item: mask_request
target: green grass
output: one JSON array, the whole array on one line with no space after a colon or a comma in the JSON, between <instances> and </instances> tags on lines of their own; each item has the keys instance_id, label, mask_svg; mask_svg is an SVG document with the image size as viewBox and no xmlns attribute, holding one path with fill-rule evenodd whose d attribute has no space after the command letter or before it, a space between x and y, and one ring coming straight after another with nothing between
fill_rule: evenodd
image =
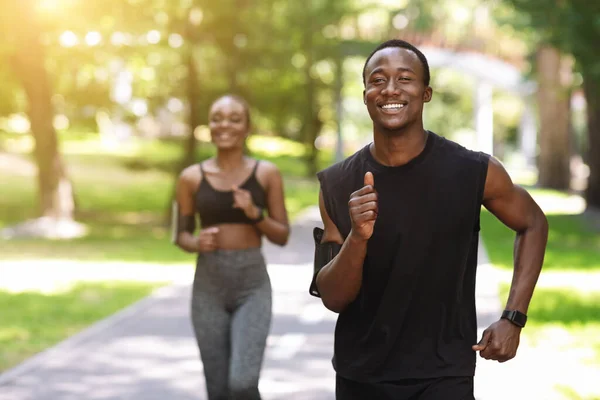
<instances>
[{"instance_id":1,"label":"green grass","mask_svg":"<svg viewBox=\"0 0 600 400\"><path fill-rule=\"evenodd\" d=\"M75 140L63 141L62 146L70 177L73 183L78 211L76 219L89 227L89 234L84 238L67 241L28 239L0 241L0 252L4 259L25 259L48 258L93 261L128 261L170 264L175 263L188 263L193 259L190 255L181 251L170 243L170 233L165 216L174 185L176 174L174 168L179 159L182 143L170 141L151 141L135 140L118 148L104 148L95 136L81 135ZM301 159L304 153L304 146L284 139L254 136L249 142L250 151L257 157L271 161L278 165L283 175L287 209L292 220L305 208L316 204L318 197L318 184L316 179L307 179L305 166ZM36 198L35 177L4 168L0 170L0 179L3 183L3 192L9 194L0 197L0 228L11 225L35 216ZM29 149L31 143L27 136L11 137L5 141L5 147L21 153ZM197 159L203 159L211 155L212 148L206 145L200 148ZM324 153L320 162L321 168L327 165L328 154Z\"/></svg>"},{"instance_id":2,"label":"green grass","mask_svg":"<svg viewBox=\"0 0 600 400\"><path fill-rule=\"evenodd\" d=\"M547 249L544 264L544 270L575 270L584 271L600 270L600 232L593 230L583 215L555 214L547 215L549 226L549 233ZM491 262L496 266L506 269L513 269L513 246L515 234L501 223L489 212L482 210L481 217L481 234ZM532 190L533 194L538 194L538 190ZM561 194L554 192L559 199Z\"/></svg>"},{"instance_id":3,"label":"green grass","mask_svg":"<svg viewBox=\"0 0 600 400\"><path fill-rule=\"evenodd\" d=\"M151 140L134 137L117 145L103 144L97 134L93 132L60 132L59 136L61 152L66 158L68 162L78 159L83 160L86 165L105 165L108 160L112 164L138 171L150 170L166 172L170 174L178 172L179 162L183 155L184 145L183 139L179 138L175 139ZM307 177L308 173L303 158L306 152L306 148L303 144L279 137L252 135L248 139L248 148L252 156L271 161L277 165L284 176ZM0 131L0 150L5 149L10 152L29 154L33 148L33 141L30 135L12 134ZM198 161L214 156L215 150L212 144L204 142L198 142L196 156ZM330 164L333 159L333 152L328 149L324 149L319 152L318 165L319 170ZM67 164L69 171L74 169Z\"/></svg>"},{"instance_id":4,"label":"green grass","mask_svg":"<svg viewBox=\"0 0 600 400\"><path fill-rule=\"evenodd\" d=\"M79 284L64 292L49 294L50 295L34 292L12 293L0 290L0 309L2 313L0 328L0 372L78 332L95 321L106 317L149 294L158 284L138 283L116 283L104 282Z\"/></svg>"},{"instance_id":5,"label":"green grass","mask_svg":"<svg viewBox=\"0 0 600 400\"><path fill-rule=\"evenodd\" d=\"M528 312L529 317L527 326L522 332L522 337L527 344L546 354L550 352L557 363L561 364L561 358L568 354L572 362L573 353L579 355L576 362L579 368L600 368L600 288L590 289L590 285L579 285L575 283L568 286L546 286L537 284ZM586 216L579 214L567 214L551 213L547 215L549 223L549 236L544 265L542 273L550 275L566 272L570 279L582 279L583 283L589 275L600 273L600 234ZM484 210L481 214L482 237L491 262L496 266L506 270L513 269L513 253L514 233L503 225L490 213ZM528 189L536 199L545 199L546 204L555 205L567 199L568 195L550 190ZM589 397L584 397L577 391L577 381L554 386L554 390L565 398L576 400L593 400ZM500 288L501 303L506 300L509 292L509 282L504 282ZM560 284L560 280L556 279L548 281Z\"/></svg>"},{"instance_id":6,"label":"green grass","mask_svg":"<svg viewBox=\"0 0 600 400\"><path fill-rule=\"evenodd\" d=\"M3 260L42 260L59 259L101 262L114 261L169 265L183 263L193 266L193 256L180 250L170 243L170 232L165 217L176 175L176 168L183 148L182 143L174 141L152 141L136 140L115 148L102 146L95 134L83 133L72 135L62 132L62 148L68 171L76 193L77 213L76 219L89 227L89 234L81 239L62 241L31 239L0 240L0 252ZM99 283L77 285L67 292L47 294L33 292L19 293L0 292L0 371L16 364L148 294L155 285L140 283ZM255 136L249 142L250 151L256 157L269 160L278 165L284 177L285 201L292 221L304 208L317 204L318 186L316 179L306 179L306 165L301 161L305 151L303 145L280 139ZM1 194L0 199L0 229L36 216L36 193L35 170L26 162L10 162L0 167ZM30 136L0 134L0 148L17 156L16 161L28 160L32 144ZM199 148L197 160L204 159L212 155L212 148L206 145ZM325 167L330 155L323 153L319 167Z\"/></svg>"},{"instance_id":7,"label":"green grass","mask_svg":"<svg viewBox=\"0 0 600 400\"><path fill-rule=\"evenodd\" d=\"M573 289L548 287L537 287L528 311L528 320L527 327L521 332L534 347L544 341L552 341L558 351L567 351L579 348L585 348L593 350L594 356L586 361L600 368L600 290L589 292L579 292ZM509 284L502 284L500 291L501 299L506 299L509 291ZM560 340L556 340L556 335L561 332L565 333Z\"/></svg>"},{"instance_id":8,"label":"green grass","mask_svg":"<svg viewBox=\"0 0 600 400\"><path fill-rule=\"evenodd\" d=\"M564 398L571 400L600 400L600 396L595 396L591 397L587 396L583 397L574 389L571 387L563 385L556 385L556 390L564 396Z\"/></svg>"},{"instance_id":9,"label":"green grass","mask_svg":"<svg viewBox=\"0 0 600 400\"><path fill-rule=\"evenodd\" d=\"M529 314L531 325L558 324L563 326L576 327L590 323L596 323L600 324L600 290L595 292L578 292L572 289L554 288L539 287L536 291L530 307ZM503 291L508 294L508 286L506 286ZM600 335L598 335L598 345L600 345Z\"/></svg>"},{"instance_id":10,"label":"green grass","mask_svg":"<svg viewBox=\"0 0 600 400\"><path fill-rule=\"evenodd\" d=\"M569 272L585 280L587 274L600 272L600 232L594 230L583 214L548 214L549 228L549 236L542 274ZM526 331L531 332L537 327L542 328L557 326L568 328L585 336L586 329L591 325L597 324L598 333L600 339L600 287L595 291L578 290L572 287L543 287L537 286L529 309L530 320ZM515 234L501 223L490 213L484 210L481 212L482 237L491 262L496 266L505 269L513 269L513 246ZM549 190L529 189L533 196L538 198L545 197L555 201L568 198L565 194ZM501 286L502 299L506 299L508 292L508 283ZM600 340L599 338L596 345L600 351Z\"/></svg>"},{"instance_id":11,"label":"green grass","mask_svg":"<svg viewBox=\"0 0 600 400\"><path fill-rule=\"evenodd\" d=\"M589 292L579 292L573 289L548 287L537 287L528 312L528 323L521 333L522 341L529 346L555 360L556 365L560 365L562 357L566 357L571 366L576 359L577 367L583 372L589 368L600 369L600 302L600 290ZM584 396L578 390L578 381L566 381L560 384L547 383L553 386L554 391L561 394L562 398L576 400L591 400L600 398L600 392L594 392L594 397ZM502 284L500 288L501 298L506 300L509 290L509 284Z\"/></svg>"}]
</instances>

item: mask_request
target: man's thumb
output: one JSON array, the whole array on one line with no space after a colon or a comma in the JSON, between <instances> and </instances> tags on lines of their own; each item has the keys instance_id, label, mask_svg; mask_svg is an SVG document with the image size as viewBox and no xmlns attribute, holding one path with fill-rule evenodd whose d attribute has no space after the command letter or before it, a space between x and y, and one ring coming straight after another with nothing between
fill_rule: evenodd
<instances>
[{"instance_id":1,"label":"man's thumb","mask_svg":"<svg viewBox=\"0 0 600 400\"><path fill-rule=\"evenodd\" d=\"M370 185L374 187L374 177L372 173L373 172L366 172L365 176L364 177L364 185Z\"/></svg>"},{"instance_id":2,"label":"man's thumb","mask_svg":"<svg viewBox=\"0 0 600 400\"><path fill-rule=\"evenodd\" d=\"M483 333L481 340L475 345L471 348L475 351L483 351L487 346L490 339L491 335L490 331L486 330Z\"/></svg>"}]
</instances>

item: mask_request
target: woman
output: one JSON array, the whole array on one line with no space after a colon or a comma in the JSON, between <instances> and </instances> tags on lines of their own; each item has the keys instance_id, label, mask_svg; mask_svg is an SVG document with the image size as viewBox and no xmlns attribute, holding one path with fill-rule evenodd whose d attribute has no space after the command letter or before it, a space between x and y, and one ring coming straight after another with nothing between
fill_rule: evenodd
<instances>
[{"instance_id":1,"label":"woman","mask_svg":"<svg viewBox=\"0 0 600 400\"><path fill-rule=\"evenodd\" d=\"M244 147L250 128L249 106L241 97L226 95L216 100L210 108L209 123L211 138L218 152L215 157L187 168L181 173L177 188L178 222L177 245L185 251L198 253L192 296L192 320L203 364L209 400L260 399L258 387L259 376L271 319L271 286L261 248L262 235L272 242L282 246L286 244L290 232L284 200L282 177L276 166L269 162L256 160L245 155ZM201 228L198 235L194 234L196 213L200 214Z\"/></svg>"}]
</instances>

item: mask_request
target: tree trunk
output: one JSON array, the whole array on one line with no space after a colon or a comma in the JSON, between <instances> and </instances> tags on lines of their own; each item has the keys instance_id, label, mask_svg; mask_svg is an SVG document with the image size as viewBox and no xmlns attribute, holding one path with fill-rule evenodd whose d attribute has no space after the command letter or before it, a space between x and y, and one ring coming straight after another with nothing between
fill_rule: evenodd
<instances>
[{"instance_id":1,"label":"tree trunk","mask_svg":"<svg viewBox=\"0 0 600 400\"><path fill-rule=\"evenodd\" d=\"M175 198L178 179L183 170L197 161L196 153L198 146L198 142L195 136L195 129L202 124L201 110L200 93L198 82L198 72L194 57L194 44L190 43L186 61L188 73L187 82L187 91L188 113L189 133L184 142L184 150L183 155L175 169L175 177L173 186L171 193L166 209L164 221L165 225L170 225L172 217L172 204Z\"/></svg>"},{"instance_id":2,"label":"tree trunk","mask_svg":"<svg viewBox=\"0 0 600 400\"><path fill-rule=\"evenodd\" d=\"M536 60L536 67L538 75L538 104L540 115L540 153L538 162L539 178L539 186L560 190L568 190L570 186L570 170L569 165L570 155L570 111L569 90L561 83L561 53L553 47L541 46L538 50Z\"/></svg>"},{"instance_id":3,"label":"tree trunk","mask_svg":"<svg viewBox=\"0 0 600 400\"><path fill-rule=\"evenodd\" d=\"M316 103L314 83L313 79L309 77L309 81L307 83L307 94L306 92L307 104L304 119L304 133L305 147L307 152L305 157L307 177L311 178L314 177L318 169L317 163L318 155L318 149L316 146L316 141L322 124L315 109L314 103Z\"/></svg>"},{"instance_id":4,"label":"tree trunk","mask_svg":"<svg viewBox=\"0 0 600 400\"><path fill-rule=\"evenodd\" d=\"M304 67L305 89L306 87L305 97L306 105L303 125L305 146L307 153L305 159L307 176L311 178L314 177L318 169L317 165L318 149L315 144L320 128L320 121L318 117L316 102L316 85L315 81L311 75L311 70L314 63L312 20L312 6L310 0L307 4L308 9L306 12L306 22L304 28L303 46L306 57L306 61Z\"/></svg>"},{"instance_id":5,"label":"tree trunk","mask_svg":"<svg viewBox=\"0 0 600 400\"><path fill-rule=\"evenodd\" d=\"M344 140L342 131L343 107L343 97L344 73L344 59L339 47L336 49L335 66L335 73L336 75L334 89L333 88L334 94L336 114L336 129L337 133L335 151L334 162L341 162L344 158Z\"/></svg>"},{"instance_id":6,"label":"tree trunk","mask_svg":"<svg viewBox=\"0 0 600 400\"><path fill-rule=\"evenodd\" d=\"M200 96L198 84L198 72L194 57L194 46L190 45L187 61L188 76L187 89L187 97L189 109L188 121L189 120L190 133L185 143L185 150L183 159L179 169L180 170L194 163L196 159L197 141L194 134L196 128L201 125L202 119L200 113Z\"/></svg>"},{"instance_id":7,"label":"tree trunk","mask_svg":"<svg viewBox=\"0 0 600 400\"><path fill-rule=\"evenodd\" d=\"M73 219L74 205L72 186L67 176L64 164L59 151L56 132L53 126L53 110L51 102L51 91L49 79L44 64L44 50L39 41L40 29L37 23L32 6L27 6L29 2L25 2L19 9L20 13L19 18L22 25L28 27L14 32L17 36L15 51L12 60L14 69L24 88L28 102L28 114L35 143L34 154L38 170L39 215L60 219Z\"/></svg>"},{"instance_id":8,"label":"tree trunk","mask_svg":"<svg viewBox=\"0 0 600 400\"><path fill-rule=\"evenodd\" d=\"M309 151L307 159L308 175L309 178L314 178L318 170L318 160L319 150L316 145L316 140L321 130L323 124L319 117L317 112L313 112L313 119L309 123Z\"/></svg>"},{"instance_id":9,"label":"tree trunk","mask_svg":"<svg viewBox=\"0 0 600 400\"><path fill-rule=\"evenodd\" d=\"M586 194L586 199L588 208L600 209L600 79L593 75L584 73L584 88L587 105L588 135L588 161L590 172Z\"/></svg>"}]
</instances>

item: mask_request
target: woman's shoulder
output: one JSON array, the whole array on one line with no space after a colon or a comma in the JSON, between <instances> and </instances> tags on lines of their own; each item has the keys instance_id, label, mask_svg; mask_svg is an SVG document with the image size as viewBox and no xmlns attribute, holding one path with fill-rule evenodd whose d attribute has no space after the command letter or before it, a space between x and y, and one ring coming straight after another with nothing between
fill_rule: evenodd
<instances>
[{"instance_id":1,"label":"woman's shoulder","mask_svg":"<svg viewBox=\"0 0 600 400\"><path fill-rule=\"evenodd\" d=\"M180 181L194 185L198 184L202 178L202 169L200 163L196 163L187 167L182 170L179 177Z\"/></svg>"},{"instance_id":2,"label":"woman's shoulder","mask_svg":"<svg viewBox=\"0 0 600 400\"><path fill-rule=\"evenodd\" d=\"M279 173L279 169L277 165L274 163L270 161L261 159L254 159L256 167L257 173L264 173L268 174Z\"/></svg>"},{"instance_id":3,"label":"woman's shoulder","mask_svg":"<svg viewBox=\"0 0 600 400\"><path fill-rule=\"evenodd\" d=\"M259 159L255 159L256 164L255 178L259 183L262 187L267 189L281 180L281 174L279 169L277 165L271 161Z\"/></svg>"}]
</instances>

